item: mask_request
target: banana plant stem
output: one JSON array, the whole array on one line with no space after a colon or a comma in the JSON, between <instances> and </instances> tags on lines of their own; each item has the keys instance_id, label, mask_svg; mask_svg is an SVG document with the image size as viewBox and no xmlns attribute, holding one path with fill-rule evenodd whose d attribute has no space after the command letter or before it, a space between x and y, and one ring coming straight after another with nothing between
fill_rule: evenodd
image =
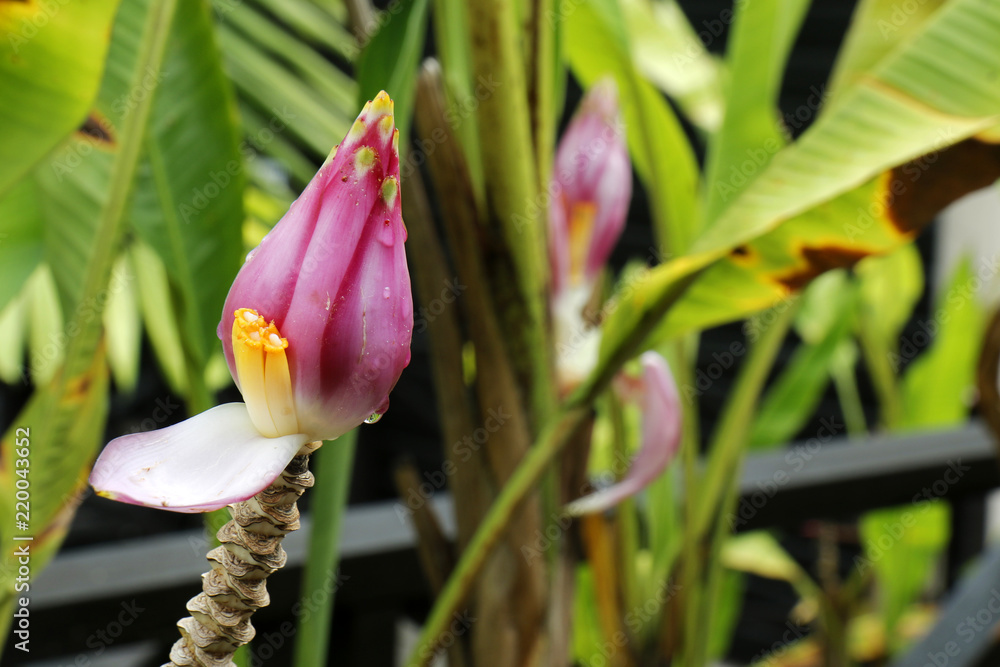
<instances>
[{"instance_id":1,"label":"banana plant stem","mask_svg":"<svg viewBox=\"0 0 1000 667\"><path fill-rule=\"evenodd\" d=\"M782 311L774 310L776 318L752 346L740 370L712 441L707 468L696 505L699 509L685 536L686 544L692 543L707 550L707 560L702 575L697 578L686 576L685 581L688 591L701 590L700 581L706 582L706 592L694 597L694 607L686 614L682 664L688 667L699 667L707 662L708 639L707 634L713 600L718 597L721 584L721 544L729 534L727 517L734 511L737 497L735 484L746 453L747 439L755 407L797 311L797 302L791 305L785 304ZM692 566L685 562L685 572ZM692 575L701 573L692 568Z\"/></svg>"},{"instance_id":2,"label":"banana plant stem","mask_svg":"<svg viewBox=\"0 0 1000 667\"><path fill-rule=\"evenodd\" d=\"M888 355L884 353L883 348L876 340L876 334L871 323L862 317L859 329L859 338L864 358L878 399L881 416L881 426L887 430L894 428L899 422L902 416L902 401L896 375L891 366Z\"/></svg>"},{"instance_id":3,"label":"banana plant stem","mask_svg":"<svg viewBox=\"0 0 1000 667\"><path fill-rule=\"evenodd\" d=\"M423 628L417 644L406 663L407 667L424 667L432 660L440 639L452 621L452 616L463 602L492 548L502 536L507 524L522 500L528 493L589 412L585 407L565 408L552 427L543 433L540 440L528 453L506 484L483 520L437 600Z\"/></svg>"},{"instance_id":4,"label":"banana plant stem","mask_svg":"<svg viewBox=\"0 0 1000 667\"><path fill-rule=\"evenodd\" d=\"M702 537L707 533L723 501L727 486L732 482L743 457L747 434L760 393L797 311L798 301L793 304L784 304L782 312L772 311L777 315L775 320L752 346L738 376L712 441L707 467L698 505L699 510L695 524L695 534Z\"/></svg>"},{"instance_id":5,"label":"banana plant stem","mask_svg":"<svg viewBox=\"0 0 1000 667\"><path fill-rule=\"evenodd\" d=\"M332 618L337 581L341 524L349 490L357 433L357 428L332 442L316 453L316 475L319 483L312 494L313 520L310 535L309 558L306 564L300 597L311 612L299 618L295 648L295 667L322 667L328 664L330 622ZM315 607L311 603L318 601Z\"/></svg>"}]
</instances>

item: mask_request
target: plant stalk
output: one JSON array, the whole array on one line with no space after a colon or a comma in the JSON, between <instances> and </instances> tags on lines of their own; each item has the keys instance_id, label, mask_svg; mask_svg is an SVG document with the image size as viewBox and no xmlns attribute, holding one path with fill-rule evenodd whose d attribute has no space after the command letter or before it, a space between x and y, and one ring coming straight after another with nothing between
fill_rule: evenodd
<instances>
[{"instance_id":1,"label":"plant stalk","mask_svg":"<svg viewBox=\"0 0 1000 667\"><path fill-rule=\"evenodd\" d=\"M284 565L287 557L280 543L286 534L299 528L298 497L315 482L308 468L309 455L323 443L315 442L304 446L272 484L249 500L234 504L230 509L233 519L220 529L217 536L221 544L207 554L212 569L203 576L203 591L188 602L187 608L191 615L177 622L181 637L170 650L170 661L163 667L233 667L232 657L237 649L251 640L255 633L249 619L255 611L270 604L265 579Z\"/></svg>"},{"instance_id":2,"label":"plant stalk","mask_svg":"<svg viewBox=\"0 0 1000 667\"><path fill-rule=\"evenodd\" d=\"M342 521L350 489L350 481L358 430L354 429L341 437L317 455L316 468L321 482L312 499L312 524L310 535L308 558L304 571L301 597L311 601L318 598L318 603L312 613L299 617L295 647L295 667L321 667L328 664L329 630L334 608L335 591L328 588L331 575L337 571ZM316 595L330 589L329 595Z\"/></svg>"},{"instance_id":3,"label":"plant stalk","mask_svg":"<svg viewBox=\"0 0 1000 667\"><path fill-rule=\"evenodd\" d=\"M752 346L741 368L712 440L706 472L699 493L694 523L686 527L685 543L692 542L699 545L708 540L704 546L706 557L703 573L691 572L699 576L697 581L685 576L685 585L700 590L698 580L704 581L708 594L698 595L695 609L686 614L682 664L698 666L707 663L708 635L712 600L721 585L721 567L720 556L721 542L729 535L727 517L733 516L737 499L735 485L746 454L747 440L755 409L768 376L794 319L797 308L796 302L777 312L777 317Z\"/></svg>"}]
</instances>

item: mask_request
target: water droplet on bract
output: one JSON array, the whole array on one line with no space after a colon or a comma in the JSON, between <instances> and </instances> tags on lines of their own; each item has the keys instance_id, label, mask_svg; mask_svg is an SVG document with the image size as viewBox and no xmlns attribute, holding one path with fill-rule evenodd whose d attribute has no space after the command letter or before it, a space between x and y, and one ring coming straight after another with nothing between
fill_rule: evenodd
<instances>
[{"instance_id":1,"label":"water droplet on bract","mask_svg":"<svg viewBox=\"0 0 1000 667\"><path fill-rule=\"evenodd\" d=\"M389 299L391 294L391 292L390 287L386 286L383 291L383 295L385 299Z\"/></svg>"},{"instance_id":2,"label":"water droplet on bract","mask_svg":"<svg viewBox=\"0 0 1000 667\"><path fill-rule=\"evenodd\" d=\"M381 243L391 247L395 241L395 234L392 223L389 219L386 219L383 224L381 229L379 230L378 237Z\"/></svg>"},{"instance_id":3,"label":"water droplet on bract","mask_svg":"<svg viewBox=\"0 0 1000 667\"><path fill-rule=\"evenodd\" d=\"M382 414L375 412L370 415L369 417L364 420L364 423L369 424L373 424L377 422L382 418Z\"/></svg>"}]
</instances>

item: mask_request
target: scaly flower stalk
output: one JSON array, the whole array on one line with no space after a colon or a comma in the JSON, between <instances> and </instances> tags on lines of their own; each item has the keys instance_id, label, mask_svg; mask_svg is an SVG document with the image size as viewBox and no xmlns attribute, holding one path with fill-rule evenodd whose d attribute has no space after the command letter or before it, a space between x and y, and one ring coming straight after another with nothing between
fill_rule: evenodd
<instances>
[{"instance_id":1,"label":"scaly flower stalk","mask_svg":"<svg viewBox=\"0 0 1000 667\"><path fill-rule=\"evenodd\" d=\"M281 545L284 535L299 528L298 497L315 482L312 473L308 471L309 454L322 444L315 441L303 447L271 485L251 499L231 506L232 519L216 533L221 545L207 554L213 568L203 576L203 591L188 602L187 609L192 615L178 621L181 637L170 650L170 662L163 667L230 667L235 665L231 658L238 647L249 642L255 634L249 618L256 611L270 603L265 579L284 565L287 557Z\"/></svg>"}]
</instances>

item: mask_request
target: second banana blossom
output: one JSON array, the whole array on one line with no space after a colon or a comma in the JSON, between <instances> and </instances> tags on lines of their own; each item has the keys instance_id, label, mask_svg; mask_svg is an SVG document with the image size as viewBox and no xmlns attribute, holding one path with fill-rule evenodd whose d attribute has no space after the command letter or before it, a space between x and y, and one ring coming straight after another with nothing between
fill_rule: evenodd
<instances>
[{"instance_id":1,"label":"second banana blossom","mask_svg":"<svg viewBox=\"0 0 1000 667\"><path fill-rule=\"evenodd\" d=\"M360 114L342 143L335 149L281 221L250 254L231 287L218 328L229 368L246 402L221 405L168 428L118 437L104 449L94 468L90 482L100 494L120 501L184 512L210 511L251 497L268 486L307 442L333 439L388 409L388 396L410 359L413 307L404 249L406 231L402 220L399 187L398 132L394 127L393 103L383 91Z\"/></svg>"},{"instance_id":2,"label":"second banana blossom","mask_svg":"<svg viewBox=\"0 0 1000 667\"><path fill-rule=\"evenodd\" d=\"M552 289L551 304L556 352L556 366L561 392L566 393L585 378L597 360L600 337L599 331L584 315L593 297L603 270L625 226L632 189L631 167L614 82L608 78L595 84L587 94L560 141L555 159L551 189L555 194L549 210L549 250L552 269Z\"/></svg>"},{"instance_id":3,"label":"second banana blossom","mask_svg":"<svg viewBox=\"0 0 1000 667\"><path fill-rule=\"evenodd\" d=\"M614 82L608 78L595 84L587 94L561 140L556 155L551 189L556 195L549 210L549 244L553 286L550 304L556 351L556 373L561 394L568 394L591 373L598 360L602 330L586 310L593 304L604 268L625 226L632 189L632 174ZM603 510L642 490L662 473L674 456L680 444L681 407L677 389L665 359L653 351L642 355L642 374L638 380L620 382L633 388L623 397L639 404L643 415L641 447L625 478L619 483L571 503L566 509L575 515Z\"/></svg>"}]
</instances>

